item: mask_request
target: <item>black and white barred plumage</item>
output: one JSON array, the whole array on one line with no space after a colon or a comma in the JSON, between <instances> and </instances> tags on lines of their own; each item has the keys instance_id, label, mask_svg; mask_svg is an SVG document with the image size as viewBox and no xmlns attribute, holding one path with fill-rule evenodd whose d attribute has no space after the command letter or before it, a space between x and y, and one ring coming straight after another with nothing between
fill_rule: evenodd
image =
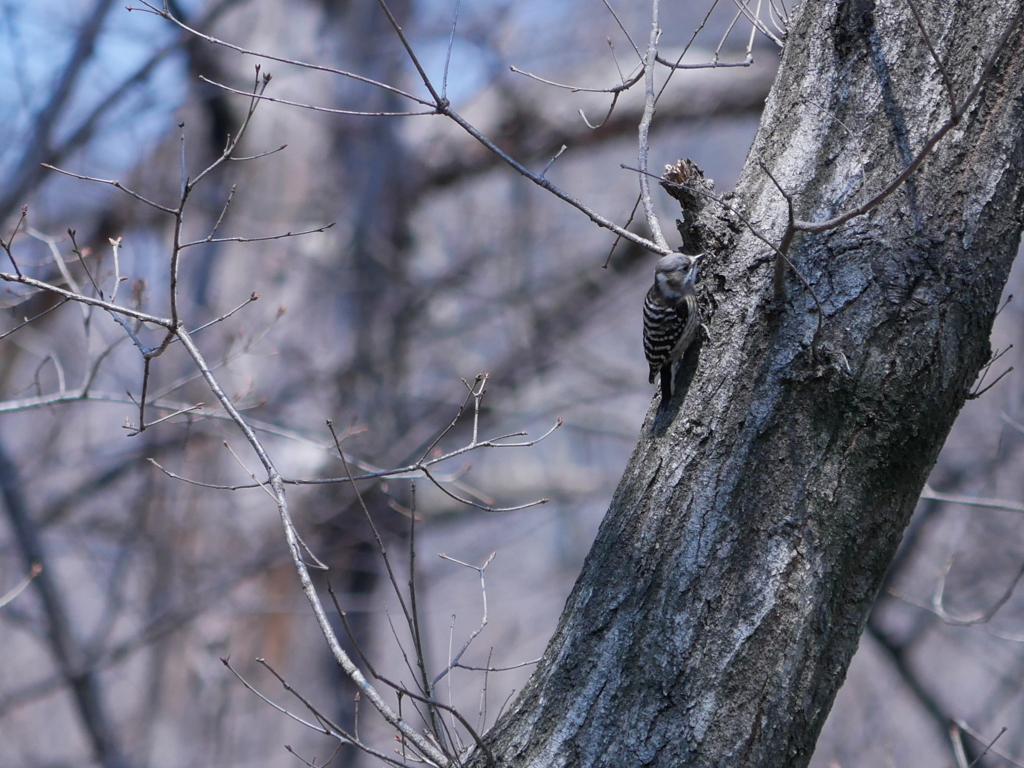
<instances>
[{"instance_id":1,"label":"black and white barred plumage","mask_svg":"<svg viewBox=\"0 0 1024 768\"><path fill-rule=\"evenodd\" d=\"M644 304L644 351L650 367L650 383L654 383L656 374L661 373L662 402L667 403L671 398L673 366L683 355L695 336L699 323L699 310L696 299L695 285L698 264L704 255L691 256L683 254L671 254L660 259L655 268L654 284L647 294Z\"/></svg>"}]
</instances>

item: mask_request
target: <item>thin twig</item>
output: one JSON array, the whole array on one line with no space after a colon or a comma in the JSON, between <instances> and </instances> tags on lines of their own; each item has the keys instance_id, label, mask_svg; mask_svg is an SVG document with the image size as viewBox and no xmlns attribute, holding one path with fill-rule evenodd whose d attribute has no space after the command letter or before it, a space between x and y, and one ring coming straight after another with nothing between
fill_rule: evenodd
<instances>
[{"instance_id":1,"label":"thin twig","mask_svg":"<svg viewBox=\"0 0 1024 768\"><path fill-rule=\"evenodd\" d=\"M393 86L347 71L294 59L270 55L266 53L245 48L203 33L189 26L169 12L166 8L158 8L144 0L140 0L146 8L134 8L129 5L128 10L138 10L154 14L166 19L186 32L209 43L247 55L308 69L337 75L373 86L426 106L433 106L428 102Z\"/></svg>"},{"instance_id":2,"label":"thin twig","mask_svg":"<svg viewBox=\"0 0 1024 768\"><path fill-rule=\"evenodd\" d=\"M181 244L179 248L183 249L203 244L214 243L236 242L244 243L270 241L324 232L335 226L336 222L332 222L326 225L312 229L293 232L289 231L285 233L276 235L256 237L232 237L216 238L211 235L206 238Z\"/></svg>"},{"instance_id":3,"label":"thin twig","mask_svg":"<svg viewBox=\"0 0 1024 768\"><path fill-rule=\"evenodd\" d=\"M547 172L551 167L562 155L567 149L567 145L563 144L556 154L551 158L545 166L541 173L541 177L545 177Z\"/></svg>"},{"instance_id":4,"label":"thin twig","mask_svg":"<svg viewBox=\"0 0 1024 768\"><path fill-rule=\"evenodd\" d=\"M933 500L942 502L960 504L968 506L997 509L1015 512L1024 513L1024 504L1007 500L941 493L933 490L927 483L919 498Z\"/></svg>"},{"instance_id":5,"label":"thin twig","mask_svg":"<svg viewBox=\"0 0 1024 768\"><path fill-rule=\"evenodd\" d=\"M0 246L6 253L18 277L22 276L20 269L13 255L12 249L14 240L18 231L26 221L28 206L22 204L20 216L13 229L9 238L5 241L0 237Z\"/></svg>"},{"instance_id":6,"label":"thin twig","mask_svg":"<svg viewBox=\"0 0 1024 768\"><path fill-rule=\"evenodd\" d=\"M643 56L619 17L608 0L602 0L603 3L616 22L621 31L632 47L638 58L638 60L642 65L643 61Z\"/></svg>"},{"instance_id":7,"label":"thin twig","mask_svg":"<svg viewBox=\"0 0 1024 768\"><path fill-rule=\"evenodd\" d=\"M457 664L458 668L471 671L496 672L509 671L537 664L542 660L539 656L537 659L509 666L503 667L485 666L487 667L476 667L463 664Z\"/></svg>"},{"instance_id":8,"label":"thin twig","mask_svg":"<svg viewBox=\"0 0 1024 768\"><path fill-rule=\"evenodd\" d=\"M430 681L433 687L458 666L461 659L472 643L482 632L488 624L488 612L486 587L484 571L497 554L492 552L482 566L474 566L441 553L440 558L477 571L480 581L480 586L482 597L483 612L480 624L469 636L458 653L453 656L449 653L449 665Z\"/></svg>"},{"instance_id":9,"label":"thin twig","mask_svg":"<svg viewBox=\"0 0 1024 768\"><path fill-rule=\"evenodd\" d=\"M967 768L973 768L981 759L986 754L990 751L1001 736L1005 734L1008 729L1004 726L994 738L989 742L985 746L981 753L969 764Z\"/></svg>"},{"instance_id":10,"label":"thin twig","mask_svg":"<svg viewBox=\"0 0 1024 768\"><path fill-rule=\"evenodd\" d=\"M424 111L365 111L323 107L304 102L298 102L258 93L255 97L259 100L330 114L370 117L402 117L428 115L436 114L436 110L432 109ZM225 91L238 95L247 96L253 96L249 92L231 87L200 75L199 79ZM416 98L416 101L430 106L428 102Z\"/></svg>"},{"instance_id":11,"label":"thin twig","mask_svg":"<svg viewBox=\"0 0 1024 768\"><path fill-rule=\"evenodd\" d=\"M592 130L597 130L603 127L610 119L615 109L619 97L619 93L615 93L610 103L607 111L603 119L598 124L593 124L590 122L582 108L578 109L577 111L586 126Z\"/></svg>"},{"instance_id":12,"label":"thin twig","mask_svg":"<svg viewBox=\"0 0 1024 768\"><path fill-rule=\"evenodd\" d=\"M924 41L942 77L948 97L950 102L951 114L955 114L957 109L957 105L952 83L950 78L944 65L937 53L925 26L916 4L915 0L907 0L909 6L921 33Z\"/></svg>"},{"instance_id":13,"label":"thin twig","mask_svg":"<svg viewBox=\"0 0 1024 768\"><path fill-rule=\"evenodd\" d=\"M889 593L900 600L933 613L945 623L954 626L969 627L989 622L1002 607L1009 601L1018 585L1024 576L1024 563L1018 570L1011 582L1000 597L988 608L983 611L964 616L958 616L951 613L944 606L944 592L947 578L954 559L950 557L947 561L943 573L938 580L935 592L929 602L919 601L890 588Z\"/></svg>"},{"instance_id":14,"label":"thin twig","mask_svg":"<svg viewBox=\"0 0 1024 768\"><path fill-rule=\"evenodd\" d=\"M115 238L107 238L111 246L114 266L113 285L110 296L110 302L116 302L117 294L122 278L120 271L120 260L119 255L122 244L122 237Z\"/></svg>"},{"instance_id":15,"label":"thin twig","mask_svg":"<svg viewBox=\"0 0 1024 768\"><path fill-rule=\"evenodd\" d=\"M659 54L656 59L656 62L673 70L694 70L713 69L736 68L748 68L753 64L753 60L749 59L738 62L724 62L716 61L694 64L684 64L668 61Z\"/></svg>"},{"instance_id":16,"label":"thin twig","mask_svg":"<svg viewBox=\"0 0 1024 768\"><path fill-rule=\"evenodd\" d=\"M171 214L175 214L175 209L165 206L150 200L126 187L116 180L103 179L75 173L50 165L46 163L41 163L42 167L73 178L112 186L146 205L166 213Z\"/></svg>"},{"instance_id":17,"label":"thin twig","mask_svg":"<svg viewBox=\"0 0 1024 768\"><path fill-rule=\"evenodd\" d=\"M1018 768L1024 768L1024 762L1005 751L995 747L994 741L989 744L987 751L991 751L995 754L1011 763ZM986 743L984 737L977 731L960 719L953 720L960 729L982 744ZM1003 732L1001 731L997 738L1001 736Z\"/></svg>"},{"instance_id":18,"label":"thin twig","mask_svg":"<svg viewBox=\"0 0 1024 768\"><path fill-rule=\"evenodd\" d=\"M25 319L20 323L4 333L0 333L0 341L7 337L38 319L59 308L71 300L68 298L62 298L59 302L31 317Z\"/></svg>"},{"instance_id":19,"label":"thin twig","mask_svg":"<svg viewBox=\"0 0 1024 768\"><path fill-rule=\"evenodd\" d=\"M630 214L623 228L628 228L632 222L641 203L641 196L638 194ZM605 262L602 266L603 270L609 267L612 256L616 248L621 241L622 238L617 235L610 249Z\"/></svg>"},{"instance_id":20,"label":"thin twig","mask_svg":"<svg viewBox=\"0 0 1024 768\"><path fill-rule=\"evenodd\" d=\"M718 3L718 0L713 0L697 28L692 33L689 39L683 49L679 54L674 65L666 61L656 58L656 60L665 65L669 66L670 70L658 94L658 101L663 94L672 80L677 68L682 68L681 63L682 59L690 49L698 36L707 24Z\"/></svg>"},{"instance_id":21,"label":"thin twig","mask_svg":"<svg viewBox=\"0 0 1024 768\"><path fill-rule=\"evenodd\" d=\"M252 155L246 156L231 156L227 158L228 161L235 162L246 162L264 158L285 150L288 145L286 144L279 147ZM258 94L254 94L253 96L258 96Z\"/></svg>"},{"instance_id":22,"label":"thin twig","mask_svg":"<svg viewBox=\"0 0 1024 768\"><path fill-rule=\"evenodd\" d=\"M129 430L128 436L133 437L141 433L145 429L161 423L182 414L197 411L203 407L203 403L198 403L194 405L176 410L173 412L150 422L139 428L134 427L130 425L123 425L124 428Z\"/></svg>"},{"instance_id":23,"label":"thin twig","mask_svg":"<svg viewBox=\"0 0 1024 768\"><path fill-rule=\"evenodd\" d=\"M463 378L462 383L467 386L468 393L464 401L459 407L455 416L445 429L440 432L431 443L427 445L420 458L420 463L424 462L438 444L457 424L464 414L470 400L482 397L488 374L477 374L472 386ZM475 434L470 443L475 443Z\"/></svg>"},{"instance_id":24,"label":"thin twig","mask_svg":"<svg viewBox=\"0 0 1024 768\"><path fill-rule=\"evenodd\" d=\"M949 732L950 742L956 764L956 768L969 768L968 759L966 753L961 730L954 721L949 727Z\"/></svg>"},{"instance_id":25,"label":"thin twig","mask_svg":"<svg viewBox=\"0 0 1024 768\"><path fill-rule=\"evenodd\" d=\"M747 4L746 0L732 0L739 10L754 26L759 31L767 37L781 49L784 42L780 39L766 27L759 17L751 13Z\"/></svg>"},{"instance_id":26,"label":"thin twig","mask_svg":"<svg viewBox=\"0 0 1024 768\"><path fill-rule=\"evenodd\" d=\"M547 79L526 71L521 70L514 66L510 66L510 71L547 85L574 93L604 93L617 95L624 91L628 90L643 78L644 70L642 69L628 79L616 86L604 87L588 87L571 85Z\"/></svg>"},{"instance_id":27,"label":"thin twig","mask_svg":"<svg viewBox=\"0 0 1024 768\"><path fill-rule=\"evenodd\" d=\"M58 242L56 238L48 235L32 227L26 227L25 230L28 235L45 244L50 252L53 261L66 284L76 293L81 293L80 287L70 272L58 246ZM82 307L83 317L90 310L86 307Z\"/></svg>"},{"instance_id":28,"label":"thin twig","mask_svg":"<svg viewBox=\"0 0 1024 768\"><path fill-rule=\"evenodd\" d=\"M390 24L398 37L410 60L416 69L421 79L434 101L434 105L440 110L449 101L438 93L414 51L402 28L392 13L385 0L378 0L378 4L384 12Z\"/></svg>"},{"instance_id":29,"label":"thin twig","mask_svg":"<svg viewBox=\"0 0 1024 768\"><path fill-rule=\"evenodd\" d=\"M461 0L456 0L449 39L446 54L442 83L442 90L441 95L443 100L447 98L447 91L449 71L451 58L457 26Z\"/></svg>"},{"instance_id":30,"label":"thin twig","mask_svg":"<svg viewBox=\"0 0 1024 768\"><path fill-rule=\"evenodd\" d=\"M982 389L972 392L968 395L967 400L973 400L978 399L991 389L1003 378L1010 373L1014 371L1014 367L1011 366L997 376L996 379L987 386Z\"/></svg>"},{"instance_id":31,"label":"thin twig","mask_svg":"<svg viewBox=\"0 0 1024 768\"><path fill-rule=\"evenodd\" d=\"M661 31L659 24L660 0L651 0L651 30L646 55L644 59L645 89L645 102L643 114L638 127L638 162L641 173L639 177L640 194L646 220L654 241L659 247L668 250L667 243L661 229L660 222L655 211L650 189L650 180L648 174L649 132L654 117L656 104L655 83L655 63Z\"/></svg>"},{"instance_id":32,"label":"thin twig","mask_svg":"<svg viewBox=\"0 0 1024 768\"><path fill-rule=\"evenodd\" d=\"M6 606L20 595L39 574L42 570L42 566L35 562L30 568L27 574L22 578L20 582L13 587L0 597L0 607Z\"/></svg>"},{"instance_id":33,"label":"thin twig","mask_svg":"<svg viewBox=\"0 0 1024 768\"><path fill-rule=\"evenodd\" d=\"M221 322L229 318L243 308L256 301L260 298L260 295L253 291L247 299L232 309L220 316L192 330L191 333L196 334L203 330Z\"/></svg>"},{"instance_id":34,"label":"thin twig","mask_svg":"<svg viewBox=\"0 0 1024 768\"><path fill-rule=\"evenodd\" d=\"M539 505L548 503L551 499L545 498L539 499L519 505L507 507L494 507L478 503L449 491L441 482L432 475L428 469L424 468L422 470L424 474L441 492L462 504L476 508L486 512L495 513L502 513L516 511Z\"/></svg>"},{"instance_id":35,"label":"thin twig","mask_svg":"<svg viewBox=\"0 0 1024 768\"><path fill-rule=\"evenodd\" d=\"M236 185L232 184L227 197L219 215L210 232L207 239L212 240L216 235L227 213L236 191Z\"/></svg>"},{"instance_id":36,"label":"thin twig","mask_svg":"<svg viewBox=\"0 0 1024 768\"><path fill-rule=\"evenodd\" d=\"M298 723L310 729L318 731L327 735L338 736L320 725L315 724L300 717L278 704L262 693L246 680L231 664L229 658L225 657L221 657L220 661L244 686L258 697L266 704Z\"/></svg>"},{"instance_id":37,"label":"thin twig","mask_svg":"<svg viewBox=\"0 0 1024 768\"><path fill-rule=\"evenodd\" d=\"M170 329L174 327L171 320L135 310L58 287L51 284L22 275L0 272L0 280L7 282L22 284L55 294L69 300L101 308L113 313L133 318L142 322L156 325Z\"/></svg>"}]
</instances>

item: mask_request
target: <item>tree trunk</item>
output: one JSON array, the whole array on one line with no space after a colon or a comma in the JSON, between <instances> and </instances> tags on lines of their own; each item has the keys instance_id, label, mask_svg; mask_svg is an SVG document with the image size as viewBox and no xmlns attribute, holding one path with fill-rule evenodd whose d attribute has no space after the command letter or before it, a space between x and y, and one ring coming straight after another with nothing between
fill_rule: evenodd
<instances>
[{"instance_id":1,"label":"tree trunk","mask_svg":"<svg viewBox=\"0 0 1024 768\"><path fill-rule=\"evenodd\" d=\"M989 353L989 330L1021 233L1024 150L1024 36L1018 26L960 125L947 134L912 177L874 209L827 233L796 236L789 256L821 301L823 328L812 351L818 316L812 295L791 270L786 277L789 300L781 307L773 303L771 250L726 211L711 205L703 221L724 246L708 255L700 278L710 337L683 361L693 369L688 391L660 414L654 406L547 652L524 691L487 738L499 764L514 766L716 766L805 766L843 678L880 585L941 446ZM759 163L792 195L797 219L820 221L858 206L897 177L952 113L948 92L907 0L800 3L760 129L732 203L770 242L779 243L787 220L786 202ZM943 2L917 3L925 29L948 74L957 103L964 103L1022 4L1009 0Z\"/></svg>"}]
</instances>

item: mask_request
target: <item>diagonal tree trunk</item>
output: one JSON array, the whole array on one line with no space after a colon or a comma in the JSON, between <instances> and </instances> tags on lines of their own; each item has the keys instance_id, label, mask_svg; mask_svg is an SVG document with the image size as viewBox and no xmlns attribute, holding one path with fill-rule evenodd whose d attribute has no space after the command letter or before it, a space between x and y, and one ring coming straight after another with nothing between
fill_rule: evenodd
<instances>
[{"instance_id":1,"label":"diagonal tree trunk","mask_svg":"<svg viewBox=\"0 0 1024 768\"><path fill-rule=\"evenodd\" d=\"M818 316L811 293L791 271L786 276L789 300L780 307L773 298L771 249L728 213L712 204L701 218L711 240L721 243L707 258L702 278L710 338L687 356L689 391L661 413L655 404L544 658L526 688L488 737L499 765L531 766L805 766L855 650L867 615L938 452L989 353L989 331L1019 241L1024 203L1024 36L1018 23L987 78L984 69L1021 10L1020 0L946 1L920 5L923 27L943 64L958 105L985 76L978 98L906 183L869 212L825 233L796 235L789 256L821 300L823 328L814 344ZM792 195L797 219L820 221L857 207L896 178L951 115L951 99L908 0L801 3L791 26L783 62L732 205L771 242L780 243L787 220L786 201L759 163Z\"/></svg>"}]
</instances>

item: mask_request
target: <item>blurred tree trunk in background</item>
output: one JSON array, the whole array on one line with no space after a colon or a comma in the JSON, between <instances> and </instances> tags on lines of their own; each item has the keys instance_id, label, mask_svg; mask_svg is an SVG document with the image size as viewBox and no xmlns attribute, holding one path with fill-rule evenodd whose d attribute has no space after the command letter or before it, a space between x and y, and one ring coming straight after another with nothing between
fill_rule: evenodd
<instances>
[{"instance_id":1,"label":"blurred tree trunk in background","mask_svg":"<svg viewBox=\"0 0 1024 768\"><path fill-rule=\"evenodd\" d=\"M975 102L909 180L870 212L822 234L797 234L789 257L822 302L821 333L814 298L791 270L786 277L789 299L782 307L773 300L771 249L722 209L710 205L702 221L724 245L706 259L702 274L709 338L685 362L697 366L685 397L660 413L654 406L547 652L527 687L487 738L500 766L805 766L846 672L866 618L940 448L989 354L989 333L1020 236L1024 155L1024 38L1017 24ZM732 205L771 242L779 243L787 220L786 201L760 164L791 194L797 220L821 221L854 209L896 178L951 115L950 95L908 2L857 2L803 3L791 28L779 74ZM945 68L956 104L964 104L1022 5L1012 0L919 4L924 28Z\"/></svg>"}]
</instances>

